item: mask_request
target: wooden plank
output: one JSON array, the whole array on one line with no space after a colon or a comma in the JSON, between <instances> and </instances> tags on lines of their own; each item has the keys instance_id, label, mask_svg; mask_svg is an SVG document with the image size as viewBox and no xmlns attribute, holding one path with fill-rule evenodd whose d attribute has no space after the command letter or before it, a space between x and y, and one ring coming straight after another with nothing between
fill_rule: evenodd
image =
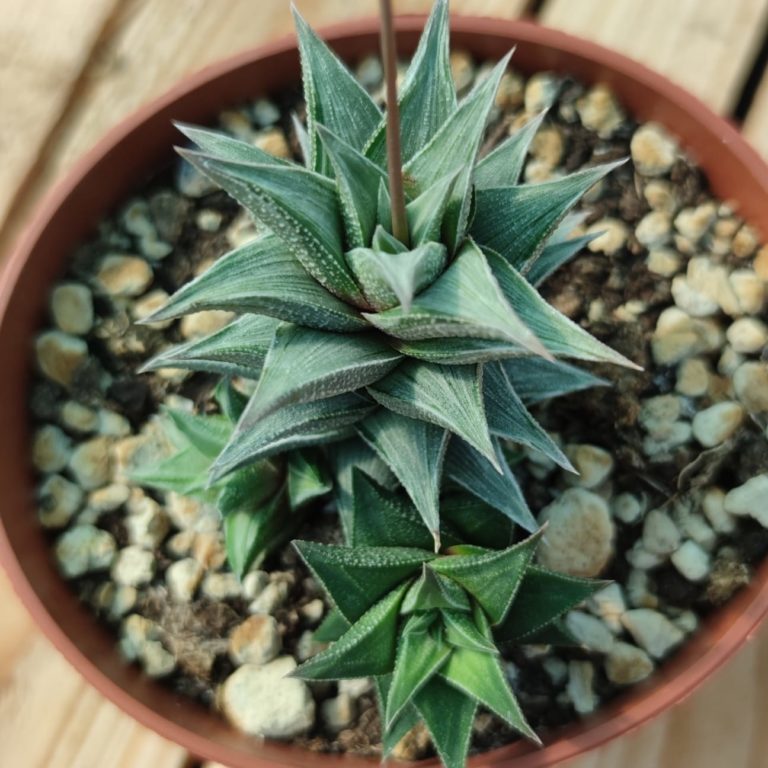
<instances>
[{"instance_id":1,"label":"wooden plank","mask_svg":"<svg viewBox=\"0 0 768 768\"><path fill-rule=\"evenodd\" d=\"M757 90L750 109L744 122L743 130L745 135L760 153L768 160L768 69L763 77Z\"/></svg>"},{"instance_id":2,"label":"wooden plank","mask_svg":"<svg viewBox=\"0 0 768 768\"><path fill-rule=\"evenodd\" d=\"M0 155L3 159L3 173L0 177L0 223L6 217L18 187L34 167L39 154L60 117L118 0L3 0L0 28L0 103L4 106L0 123Z\"/></svg>"},{"instance_id":3,"label":"wooden plank","mask_svg":"<svg viewBox=\"0 0 768 768\"><path fill-rule=\"evenodd\" d=\"M185 75L221 58L291 32L293 27L288 0L228 0L226 4L204 0L136 0L123 4L111 24L114 34L99 47L99 52L83 75L79 86L44 150L34 146L33 155L41 155L33 178L29 178L10 209L0 206L0 251L11 243L35 203L73 161L87 150L110 128L141 104L160 94ZM297 0L296 5L311 24L318 26L377 14L377 0L359 0L351 6L346 0ZM453 0L453 12L470 15L494 15L510 18L521 15L529 0ZM12 0L17 4L37 8L35 23L52 38L64 40L54 21L47 19L48 0ZM397 13L427 13L433 0L394 0ZM11 198L21 182L18 173L8 176L6 197ZM15 96L11 92L12 99L4 101L4 109L15 112ZM54 96L43 89L35 98L44 101ZM76 0L81 3L106 3L114 0ZM70 19L77 19L81 12L74 10ZM56 0L62 7L68 0ZM44 50L38 56L45 61Z\"/></svg>"},{"instance_id":4,"label":"wooden plank","mask_svg":"<svg viewBox=\"0 0 768 768\"><path fill-rule=\"evenodd\" d=\"M0 635L0 752L2 764L19 768L146 768L182 768L188 756L181 748L146 730L106 700L86 683L37 631L11 589L4 573L0 569L0 603L3 613L3 629Z\"/></svg>"},{"instance_id":5,"label":"wooden plank","mask_svg":"<svg viewBox=\"0 0 768 768\"><path fill-rule=\"evenodd\" d=\"M648 0L579 0L577 5L570 0L546 0L540 14L542 23L589 39L620 51L667 75L696 94L718 112L726 114L735 106L764 34L768 13L768 0Z\"/></svg>"}]
</instances>

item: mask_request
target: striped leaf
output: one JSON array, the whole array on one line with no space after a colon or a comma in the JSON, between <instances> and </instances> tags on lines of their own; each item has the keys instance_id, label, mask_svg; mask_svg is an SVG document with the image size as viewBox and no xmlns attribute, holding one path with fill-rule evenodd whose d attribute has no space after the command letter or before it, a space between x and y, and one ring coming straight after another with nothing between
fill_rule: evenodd
<instances>
[{"instance_id":1,"label":"striped leaf","mask_svg":"<svg viewBox=\"0 0 768 768\"><path fill-rule=\"evenodd\" d=\"M460 169L453 173L439 179L414 200L407 204L406 210L412 244L418 245L432 241L439 241L444 217L452 196L454 187L460 174Z\"/></svg>"},{"instance_id":2,"label":"striped leaf","mask_svg":"<svg viewBox=\"0 0 768 768\"><path fill-rule=\"evenodd\" d=\"M492 640L488 639L477 627L472 617L465 612L452 610L442 610L441 612L446 632L446 640L453 646L490 654L498 655L498 650Z\"/></svg>"},{"instance_id":3,"label":"striped leaf","mask_svg":"<svg viewBox=\"0 0 768 768\"><path fill-rule=\"evenodd\" d=\"M287 455L288 475L288 497L292 509L297 509L327 494L332 490L333 484L316 456L307 451L292 451Z\"/></svg>"},{"instance_id":4,"label":"striped leaf","mask_svg":"<svg viewBox=\"0 0 768 768\"><path fill-rule=\"evenodd\" d=\"M175 127L204 153L221 159L240 163L259 164L271 164L281 166L290 165L289 161L282 159L270 154L250 143L233 138L221 132L195 126L179 122L174 122Z\"/></svg>"},{"instance_id":5,"label":"striped leaf","mask_svg":"<svg viewBox=\"0 0 768 768\"><path fill-rule=\"evenodd\" d=\"M609 382L572 365L558 361L551 361L538 357L518 357L503 362L503 367L510 382L515 391L525 403L534 403L595 387L610 386Z\"/></svg>"},{"instance_id":6,"label":"striped leaf","mask_svg":"<svg viewBox=\"0 0 768 768\"><path fill-rule=\"evenodd\" d=\"M522 347L514 343L495 340L468 338L442 338L440 339L404 340L396 339L392 341L392 345L404 355L410 357L441 365L462 365L487 362L510 358L515 358L528 352Z\"/></svg>"}]
</instances>

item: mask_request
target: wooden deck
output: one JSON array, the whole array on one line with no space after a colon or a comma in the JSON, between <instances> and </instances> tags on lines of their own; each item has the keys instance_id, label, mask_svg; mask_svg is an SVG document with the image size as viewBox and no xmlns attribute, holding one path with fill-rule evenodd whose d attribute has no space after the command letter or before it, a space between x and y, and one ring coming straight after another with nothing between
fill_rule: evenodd
<instances>
[{"instance_id":1,"label":"wooden deck","mask_svg":"<svg viewBox=\"0 0 768 768\"><path fill-rule=\"evenodd\" d=\"M164 91L182 76L235 51L253 46L292 30L287 0L5 0L0 15L0 154L0 254L9 248L42 194L82 152L138 105ZM525 15L614 48L662 72L696 93L716 110L739 121L755 146L768 158L768 0L452 0L454 13L511 17ZM89 688L35 629L0 571L0 765L17 768L187 768L195 763L179 748L144 730ZM683 704L645 728L571 764L575 768L768 768L765 729L768 717L768 627L727 668ZM376 12L376 0L295 0L302 13L316 26ZM394 0L397 12L426 12L431 0Z\"/></svg>"}]
</instances>

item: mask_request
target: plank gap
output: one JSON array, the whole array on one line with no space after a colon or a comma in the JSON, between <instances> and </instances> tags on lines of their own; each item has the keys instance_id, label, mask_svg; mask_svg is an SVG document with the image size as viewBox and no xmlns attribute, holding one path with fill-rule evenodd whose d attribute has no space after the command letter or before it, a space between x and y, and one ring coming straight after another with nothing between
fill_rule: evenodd
<instances>
[{"instance_id":1,"label":"plank gap","mask_svg":"<svg viewBox=\"0 0 768 768\"><path fill-rule=\"evenodd\" d=\"M761 83L768 70L768 24L766 24L763 33L762 41L755 57L754 62L746 77L738 100L731 116L740 123L744 121L752 106Z\"/></svg>"}]
</instances>

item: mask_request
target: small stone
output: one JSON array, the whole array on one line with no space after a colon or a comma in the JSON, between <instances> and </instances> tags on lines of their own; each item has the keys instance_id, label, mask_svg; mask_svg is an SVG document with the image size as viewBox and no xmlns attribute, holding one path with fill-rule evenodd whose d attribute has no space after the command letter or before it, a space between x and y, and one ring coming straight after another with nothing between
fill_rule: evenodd
<instances>
[{"instance_id":1,"label":"small stone","mask_svg":"<svg viewBox=\"0 0 768 768\"><path fill-rule=\"evenodd\" d=\"M602 653L609 653L615 641L612 633L600 619L580 611L571 611L566 616L565 623L566 627L577 641L588 649Z\"/></svg>"},{"instance_id":2,"label":"small stone","mask_svg":"<svg viewBox=\"0 0 768 768\"><path fill-rule=\"evenodd\" d=\"M109 295L115 297L132 297L139 296L144 293L152 281L153 273L151 268L145 259L136 256L120 255L109 255L101 261L96 274L96 280L101 289Z\"/></svg>"},{"instance_id":3,"label":"small stone","mask_svg":"<svg viewBox=\"0 0 768 768\"><path fill-rule=\"evenodd\" d=\"M713 550L717 542L717 535L710 525L706 521L702 515L690 511L677 521L681 532L705 550L709 551Z\"/></svg>"},{"instance_id":4,"label":"small stone","mask_svg":"<svg viewBox=\"0 0 768 768\"><path fill-rule=\"evenodd\" d=\"M139 250L142 256L151 261L158 261L163 259L170 255L173 251L173 246L167 242L153 238L142 238L139 243Z\"/></svg>"},{"instance_id":5,"label":"small stone","mask_svg":"<svg viewBox=\"0 0 768 768\"><path fill-rule=\"evenodd\" d=\"M749 361L742 364L736 369L733 375L733 383L736 394L747 410L754 414L768 412L768 367L766 363Z\"/></svg>"},{"instance_id":6,"label":"small stone","mask_svg":"<svg viewBox=\"0 0 768 768\"><path fill-rule=\"evenodd\" d=\"M637 608L656 608L659 602L658 597L651 592L649 576L646 570L634 568L629 574L626 580L626 593L629 604Z\"/></svg>"},{"instance_id":7,"label":"small stone","mask_svg":"<svg viewBox=\"0 0 768 768\"><path fill-rule=\"evenodd\" d=\"M729 277L730 286L737 299L739 314L754 315L761 312L765 304L766 294L763 280L752 270L740 269L732 272Z\"/></svg>"},{"instance_id":8,"label":"small stone","mask_svg":"<svg viewBox=\"0 0 768 768\"><path fill-rule=\"evenodd\" d=\"M192 550L192 556L202 565L204 569L213 571L222 567L226 561L226 552L224 544L222 532L218 530L209 531L199 531L195 535Z\"/></svg>"},{"instance_id":9,"label":"small stone","mask_svg":"<svg viewBox=\"0 0 768 768\"><path fill-rule=\"evenodd\" d=\"M138 598L138 593L135 587L120 585L115 585L112 599L108 610L111 617L117 619L122 617L134 608Z\"/></svg>"},{"instance_id":10,"label":"small stone","mask_svg":"<svg viewBox=\"0 0 768 768\"><path fill-rule=\"evenodd\" d=\"M113 580L121 585L138 587L149 583L153 579L155 563L154 556L152 552L135 545L131 545L120 550L112 563L111 574Z\"/></svg>"},{"instance_id":11,"label":"small stone","mask_svg":"<svg viewBox=\"0 0 768 768\"><path fill-rule=\"evenodd\" d=\"M631 549L626 552L625 556L628 563L635 569L645 571L656 568L664 562L665 557L657 553L651 552L643 545L643 542L638 540L634 544Z\"/></svg>"},{"instance_id":12,"label":"small stone","mask_svg":"<svg viewBox=\"0 0 768 768\"><path fill-rule=\"evenodd\" d=\"M675 305L692 317L708 317L718 313L719 305L717 301L706 293L692 286L688 278L677 274L672 281L671 290Z\"/></svg>"},{"instance_id":13,"label":"small stone","mask_svg":"<svg viewBox=\"0 0 768 768\"><path fill-rule=\"evenodd\" d=\"M765 282L768 282L768 246L763 246L757 254L753 262L753 270L758 277Z\"/></svg>"},{"instance_id":14,"label":"small stone","mask_svg":"<svg viewBox=\"0 0 768 768\"><path fill-rule=\"evenodd\" d=\"M54 322L60 331L78 336L87 334L93 326L94 314L92 296L87 286L77 283L62 283L55 287L51 295L51 314Z\"/></svg>"},{"instance_id":15,"label":"small stone","mask_svg":"<svg viewBox=\"0 0 768 768\"><path fill-rule=\"evenodd\" d=\"M753 255L757 249L759 242L757 234L753 228L746 224L740 228L734 237L732 245L732 252L735 257L741 259L745 259Z\"/></svg>"},{"instance_id":16,"label":"small stone","mask_svg":"<svg viewBox=\"0 0 768 768\"><path fill-rule=\"evenodd\" d=\"M195 198L200 198L217 191L218 187L210 180L185 160L181 159L176 166L175 181L177 190L186 197Z\"/></svg>"},{"instance_id":17,"label":"small stone","mask_svg":"<svg viewBox=\"0 0 768 768\"><path fill-rule=\"evenodd\" d=\"M130 543L150 550L159 547L168 532L170 525L169 519L165 512L156 501L139 489L134 489L131 493L128 504L129 513L124 519Z\"/></svg>"},{"instance_id":18,"label":"small stone","mask_svg":"<svg viewBox=\"0 0 768 768\"><path fill-rule=\"evenodd\" d=\"M724 377L731 378L735 372L745 361L745 356L735 351L732 346L727 344L723 349L717 365L718 372ZM714 380L710 380L710 386L713 386ZM722 379L719 380L724 383Z\"/></svg>"},{"instance_id":19,"label":"small stone","mask_svg":"<svg viewBox=\"0 0 768 768\"><path fill-rule=\"evenodd\" d=\"M87 490L93 490L108 484L111 478L111 462L110 453L111 439L104 437L95 437L79 445L71 454L69 462L69 469L75 479L81 487Z\"/></svg>"},{"instance_id":20,"label":"small stone","mask_svg":"<svg viewBox=\"0 0 768 768\"><path fill-rule=\"evenodd\" d=\"M745 414L742 406L735 402L721 402L697 413L692 421L693 434L700 444L708 448L721 444L731 437L743 422Z\"/></svg>"},{"instance_id":21,"label":"small stone","mask_svg":"<svg viewBox=\"0 0 768 768\"><path fill-rule=\"evenodd\" d=\"M681 267L682 261L678 253L671 248L651 248L646 261L646 265L649 271L664 277L671 277L677 273Z\"/></svg>"},{"instance_id":22,"label":"small stone","mask_svg":"<svg viewBox=\"0 0 768 768\"><path fill-rule=\"evenodd\" d=\"M339 694L345 694L354 699L358 699L372 690L373 686L371 678L366 677L362 678L349 678L338 681L338 690Z\"/></svg>"},{"instance_id":23,"label":"small stone","mask_svg":"<svg viewBox=\"0 0 768 768\"><path fill-rule=\"evenodd\" d=\"M130 307L131 316L134 321L142 321L166 305L168 301L169 297L168 293L162 289L156 289L147 293L139 299L132 303ZM147 324L147 327L157 330L161 330L170 327L175 320L171 319Z\"/></svg>"},{"instance_id":24,"label":"small stone","mask_svg":"<svg viewBox=\"0 0 768 768\"><path fill-rule=\"evenodd\" d=\"M379 57L375 55L369 55L360 61L355 71L356 77L362 86L370 91L377 89L381 84L383 80L383 69L381 61Z\"/></svg>"},{"instance_id":25,"label":"small stone","mask_svg":"<svg viewBox=\"0 0 768 768\"><path fill-rule=\"evenodd\" d=\"M228 677L221 688L219 698L221 708L225 715L234 725L247 734L269 738L291 738L305 732L313 726L315 717L315 704L308 686L299 679L285 677L296 668L296 661L290 656L283 656L264 666L245 664Z\"/></svg>"},{"instance_id":26,"label":"small stone","mask_svg":"<svg viewBox=\"0 0 768 768\"><path fill-rule=\"evenodd\" d=\"M310 630L306 630L300 635L295 648L294 655L301 662L306 661L319 653L327 647L326 643L319 642L315 640L314 633Z\"/></svg>"},{"instance_id":27,"label":"small stone","mask_svg":"<svg viewBox=\"0 0 768 768\"><path fill-rule=\"evenodd\" d=\"M258 570L251 571L244 576L242 583L242 591L244 599L251 601L255 599L263 590L269 582L269 576L265 571Z\"/></svg>"},{"instance_id":28,"label":"small stone","mask_svg":"<svg viewBox=\"0 0 768 768\"><path fill-rule=\"evenodd\" d=\"M75 401L67 401L62 407L60 416L62 424L71 431L83 434L94 432L98 427L98 416L95 411L82 404Z\"/></svg>"},{"instance_id":29,"label":"small stone","mask_svg":"<svg viewBox=\"0 0 768 768\"><path fill-rule=\"evenodd\" d=\"M612 91L605 84L597 84L576 102L576 109L583 125L588 129L596 132L600 138L609 138L624 122L625 116Z\"/></svg>"},{"instance_id":30,"label":"small stone","mask_svg":"<svg viewBox=\"0 0 768 768\"><path fill-rule=\"evenodd\" d=\"M594 665L588 661L570 661L569 666L569 674L566 692L576 712L581 715L585 715L591 713L597 708L599 701L593 689L594 681Z\"/></svg>"},{"instance_id":31,"label":"small stone","mask_svg":"<svg viewBox=\"0 0 768 768\"><path fill-rule=\"evenodd\" d=\"M82 505L83 497L83 492L78 486L60 475L50 475L38 489L38 516L42 526L46 528L65 528Z\"/></svg>"},{"instance_id":32,"label":"small stone","mask_svg":"<svg viewBox=\"0 0 768 768\"><path fill-rule=\"evenodd\" d=\"M249 613L256 614L262 613L271 614L284 603L288 596L289 590L288 583L281 581L268 583L264 588L248 606Z\"/></svg>"},{"instance_id":33,"label":"small stone","mask_svg":"<svg viewBox=\"0 0 768 768\"><path fill-rule=\"evenodd\" d=\"M178 559L182 559L190 554L193 545L196 537L195 531L189 530L185 530L177 533L171 536L166 540L165 545L166 552L172 557Z\"/></svg>"},{"instance_id":34,"label":"small stone","mask_svg":"<svg viewBox=\"0 0 768 768\"><path fill-rule=\"evenodd\" d=\"M291 159L291 151L285 135L282 129L275 127L260 132L253 140L255 146L271 155L285 159Z\"/></svg>"},{"instance_id":35,"label":"small stone","mask_svg":"<svg viewBox=\"0 0 768 768\"><path fill-rule=\"evenodd\" d=\"M560 79L553 74L546 72L540 72L533 75L528 81L525 88L524 99L525 111L529 114L537 114L550 107L557 96L561 83Z\"/></svg>"},{"instance_id":36,"label":"small stone","mask_svg":"<svg viewBox=\"0 0 768 768\"><path fill-rule=\"evenodd\" d=\"M733 517L725 508L725 500L726 494L722 489L715 487L711 487L704 491L701 498L701 508L706 518L717 533L728 535L736 529L736 522Z\"/></svg>"},{"instance_id":37,"label":"small stone","mask_svg":"<svg viewBox=\"0 0 768 768\"><path fill-rule=\"evenodd\" d=\"M120 219L123 226L128 233L137 237L155 236L156 232L155 227L151 219L148 203L145 200L138 198L129 202L123 209L120 214Z\"/></svg>"},{"instance_id":38,"label":"small stone","mask_svg":"<svg viewBox=\"0 0 768 768\"><path fill-rule=\"evenodd\" d=\"M686 208L680 211L675 218L674 223L675 228L685 237L694 243L697 243L709 229L716 219L717 213L715 204L711 202L707 202L692 208Z\"/></svg>"},{"instance_id":39,"label":"small stone","mask_svg":"<svg viewBox=\"0 0 768 768\"><path fill-rule=\"evenodd\" d=\"M644 246L650 249L663 246L669 241L671 233L671 220L667 213L659 211L651 211L644 216L637 225L635 231L635 235L638 241Z\"/></svg>"},{"instance_id":40,"label":"small stone","mask_svg":"<svg viewBox=\"0 0 768 768\"><path fill-rule=\"evenodd\" d=\"M708 318L692 318L682 310L676 307L669 307L660 314L652 340L652 349L654 360L660 365L671 365L693 356L716 351L722 347L724 339L722 331L714 321Z\"/></svg>"},{"instance_id":41,"label":"small stone","mask_svg":"<svg viewBox=\"0 0 768 768\"><path fill-rule=\"evenodd\" d=\"M586 234L591 234L602 233L589 243L587 247L592 252L599 253L603 253L609 256L613 256L620 252L624 247L627 241L628 235L628 228L621 220L607 217L599 220L586 229Z\"/></svg>"},{"instance_id":42,"label":"small stone","mask_svg":"<svg viewBox=\"0 0 768 768\"><path fill-rule=\"evenodd\" d=\"M622 622L635 641L653 658L660 659L664 657L685 638L683 632L671 622L662 614L654 610L642 608L638 608L626 612L622 618Z\"/></svg>"},{"instance_id":43,"label":"small stone","mask_svg":"<svg viewBox=\"0 0 768 768\"><path fill-rule=\"evenodd\" d=\"M203 595L213 600L220 601L235 599L241 596L242 590L240 582L235 574L230 572L223 573L209 573L204 580L201 589Z\"/></svg>"},{"instance_id":44,"label":"small stone","mask_svg":"<svg viewBox=\"0 0 768 768\"><path fill-rule=\"evenodd\" d=\"M156 235L147 235L151 239L157 238L167 244L176 243L181 236L192 207L188 201L171 189L165 188L153 194L149 202L151 215L156 229Z\"/></svg>"},{"instance_id":45,"label":"small stone","mask_svg":"<svg viewBox=\"0 0 768 768\"><path fill-rule=\"evenodd\" d=\"M641 126L634 134L631 140L630 147L632 160L638 173L644 176L660 176L669 172L677 157L677 144L661 125L651 122Z\"/></svg>"},{"instance_id":46,"label":"small stone","mask_svg":"<svg viewBox=\"0 0 768 768\"><path fill-rule=\"evenodd\" d=\"M652 510L646 517L644 522L642 542L645 549L652 554L663 556L669 555L677 549L680 544L681 536L679 530L670 516L660 510Z\"/></svg>"},{"instance_id":47,"label":"small stone","mask_svg":"<svg viewBox=\"0 0 768 768\"><path fill-rule=\"evenodd\" d=\"M84 365L88 358L88 347L84 339L57 331L48 331L39 335L35 342L35 348L38 365L41 371L46 377L68 389L71 385L76 371Z\"/></svg>"},{"instance_id":48,"label":"small stone","mask_svg":"<svg viewBox=\"0 0 768 768\"><path fill-rule=\"evenodd\" d=\"M145 646L148 641L157 640L160 635L159 627L153 621L135 613L126 617L121 624L120 637L120 649L127 660L132 661L141 658Z\"/></svg>"},{"instance_id":49,"label":"small stone","mask_svg":"<svg viewBox=\"0 0 768 768\"><path fill-rule=\"evenodd\" d=\"M264 665L276 657L280 651L281 643L281 637L277 623L271 615L252 615L233 630L229 638L228 651L232 662L237 665L247 664Z\"/></svg>"},{"instance_id":50,"label":"small stone","mask_svg":"<svg viewBox=\"0 0 768 768\"><path fill-rule=\"evenodd\" d=\"M156 678L168 677L176 668L176 658L158 641L146 641L142 649L141 658L143 669L149 677Z\"/></svg>"},{"instance_id":51,"label":"small stone","mask_svg":"<svg viewBox=\"0 0 768 768\"><path fill-rule=\"evenodd\" d=\"M607 504L601 497L582 488L570 488L542 511L542 522L547 521L548 525L539 548L538 557L541 564L553 570L571 575L589 577L598 575L607 564L613 553L613 538L614 530Z\"/></svg>"},{"instance_id":52,"label":"small stone","mask_svg":"<svg viewBox=\"0 0 768 768\"><path fill-rule=\"evenodd\" d=\"M454 81L457 93L461 93L467 90L473 82L475 77L475 67L471 56L467 51L459 50L455 50L450 52L450 64L451 74Z\"/></svg>"},{"instance_id":53,"label":"small stone","mask_svg":"<svg viewBox=\"0 0 768 768\"><path fill-rule=\"evenodd\" d=\"M184 339L190 340L204 337L219 330L228 324L235 317L234 313L222 310L208 310L187 315L181 319L180 328L181 334Z\"/></svg>"},{"instance_id":54,"label":"small stone","mask_svg":"<svg viewBox=\"0 0 768 768\"><path fill-rule=\"evenodd\" d=\"M197 213L195 221L197 226L200 230L205 232L214 233L219 231L223 222L223 217L221 213L213 209L203 209Z\"/></svg>"},{"instance_id":55,"label":"small stone","mask_svg":"<svg viewBox=\"0 0 768 768\"><path fill-rule=\"evenodd\" d=\"M614 466L614 461L610 453L599 447L588 444L572 444L565 447L565 453L579 475L568 474L567 482L572 485L577 485L584 488L593 489L600 485L610 476Z\"/></svg>"},{"instance_id":56,"label":"small stone","mask_svg":"<svg viewBox=\"0 0 768 768\"><path fill-rule=\"evenodd\" d=\"M566 682L568 675L568 667L567 663L558 657L554 656L547 656L541 661L542 667L554 686L559 688Z\"/></svg>"},{"instance_id":57,"label":"small stone","mask_svg":"<svg viewBox=\"0 0 768 768\"><path fill-rule=\"evenodd\" d=\"M32 452L32 462L36 469L44 473L52 473L61 471L67 464L72 450L70 438L58 427L54 425L45 425L36 431L33 439Z\"/></svg>"},{"instance_id":58,"label":"small stone","mask_svg":"<svg viewBox=\"0 0 768 768\"><path fill-rule=\"evenodd\" d=\"M299 608L299 611L303 619L310 625L315 625L320 622L325 612L325 606L322 600L318 598L312 600Z\"/></svg>"},{"instance_id":59,"label":"small stone","mask_svg":"<svg viewBox=\"0 0 768 768\"><path fill-rule=\"evenodd\" d=\"M356 716L356 709L355 701L348 695L340 693L337 697L325 700L321 705L321 718L326 728L332 733L338 733L352 725Z\"/></svg>"},{"instance_id":60,"label":"small stone","mask_svg":"<svg viewBox=\"0 0 768 768\"><path fill-rule=\"evenodd\" d=\"M244 110L226 110L220 113L219 118L223 129L234 137L242 141L248 141L252 135L253 129L250 120Z\"/></svg>"},{"instance_id":61,"label":"small stone","mask_svg":"<svg viewBox=\"0 0 768 768\"><path fill-rule=\"evenodd\" d=\"M617 519L626 524L630 525L639 521L643 514L645 506L637 496L628 492L624 492L611 499L610 506L612 515Z\"/></svg>"},{"instance_id":62,"label":"small stone","mask_svg":"<svg viewBox=\"0 0 768 768\"><path fill-rule=\"evenodd\" d=\"M768 327L761 321L755 318L740 318L733 322L726 332L726 338L735 351L746 354L759 352L768 342Z\"/></svg>"},{"instance_id":63,"label":"small stone","mask_svg":"<svg viewBox=\"0 0 768 768\"><path fill-rule=\"evenodd\" d=\"M651 209L661 211L671 215L676 211L678 204L675 193L675 188L667 180L652 179L644 186L643 193L646 201Z\"/></svg>"},{"instance_id":64,"label":"small stone","mask_svg":"<svg viewBox=\"0 0 768 768\"><path fill-rule=\"evenodd\" d=\"M531 152L532 156L552 169L556 168L559 164L562 158L564 149L564 143L562 135L559 129L553 126L548 126L539 129L534 138L531 144Z\"/></svg>"},{"instance_id":65,"label":"small stone","mask_svg":"<svg viewBox=\"0 0 768 768\"><path fill-rule=\"evenodd\" d=\"M617 582L613 582L592 595L586 603L591 612L600 617L609 630L615 634L619 634L622 630L621 617L626 610L626 604L621 586Z\"/></svg>"},{"instance_id":66,"label":"small stone","mask_svg":"<svg viewBox=\"0 0 768 768\"><path fill-rule=\"evenodd\" d=\"M765 501L768 497L768 472L753 477L740 486L734 488L727 493L724 500L724 508L727 513L738 516L750 515L764 527L768 527L768 505Z\"/></svg>"},{"instance_id":67,"label":"small stone","mask_svg":"<svg viewBox=\"0 0 768 768\"><path fill-rule=\"evenodd\" d=\"M127 502L130 495L130 490L126 484L114 483L90 492L88 496L88 508L95 512L97 516L106 512L114 511Z\"/></svg>"},{"instance_id":68,"label":"small stone","mask_svg":"<svg viewBox=\"0 0 768 768\"><path fill-rule=\"evenodd\" d=\"M731 555L722 554L717 557L712 567L704 597L711 603L716 606L724 604L740 589L750 583L751 579L750 569L743 563L737 560Z\"/></svg>"},{"instance_id":69,"label":"small stone","mask_svg":"<svg viewBox=\"0 0 768 768\"><path fill-rule=\"evenodd\" d=\"M503 111L509 111L518 109L524 102L525 83L520 73L507 71L502 76L496 93L495 102L496 106Z\"/></svg>"},{"instance_id":70,"label":"small stone","mask_svg":"<svg viewBox=\"0 0 768 768\"><path fill-rule=\"evenodd\" d=\"M676 391L685 396L690 397L699 397L705 394L709 388L710 378L710 372L706 361L700 358L691 358L681 362L677 370Z\"/></svg>"},{"instance_id":71,"label":"small stone","mask_svg":"<svg viewBox=\"0 0 768 768\"><path fill-rule=\"evenodd\" d=\"M676 449L685 444L692 438L692 428L690 423L685 421L677 421L672 424L669 429L669 433L667 437L660 439L649 436L643 441L643 450L646 455L652 459L664 461L668 459Z\"/></svg>"},{"instance_id":72,"label":"small stone","mask_svg":"<svg viewBox=\"0 0 768 768\"><path fill-rule=\"evenodd\" d=\"M102 570L109 568L115 554L116 546L114 538L106 531L101 530L91 525L78 525L68 530L60 536L55 545L55 553L58 565L64 576L68 578L75 578L90 572Z\"/></svg>"},{"instance_id":73,"label":"small stone","mask_svg":"<svg viewBox=\"0 0 768 768\"><path fill-rule=\"evenodd\" d=\"M267 127L276 123L280 120L281 114L279 108L270 100L266 98L259 98L252 106L250 110L254 122L260 127Z\"/></svg>"},{"instance_id":74,"label":"small stone","mask_svg":"<svg viewBox=\"0 0 768 768\"><path fill-rule=\"evenodd\" d=\"M623 642L616 642L605 662L605 669L606 675L611 682L618 685L632 685L646 678L654 671L654 663L647 653L633 645Z\"/></svg>"},{"instance_id":75,"label":"small stone","mask_svg":"<svg viewBox=\"0 0 768 768\"><path fill-rule=\"evenodd\" d=\"M100 409L97 415L98 419L97 432L103 436L120 438L128 436L131 431L131 426L129 421L122 415L106 409Z\"/></svg>"},{"instance_id":76,"label":"small stone","mask_svg":"<svg viewBox=\"0 0 768 768\"><path fill-rule=\"evenodd\" d=\"M657 440L665 440L671 435L674 423L680 418L682 411L682 405L681 398L672 394L665 394L642 400L638 419L639 423L647 433Z\"/></svg>"},{"instance_id":77,"label":"small stone","mask_svg":"<svg viewBox=\"0 0 768 768\"><path fill-rule=\"evenodd\" d=\"M695 582L701 581L708 575L710 568L710 561L709 556L705 550L693 541L689 540L683 543L671 556L671 562L684 578L690 581Z\"/></svg>"}]
</instances>

